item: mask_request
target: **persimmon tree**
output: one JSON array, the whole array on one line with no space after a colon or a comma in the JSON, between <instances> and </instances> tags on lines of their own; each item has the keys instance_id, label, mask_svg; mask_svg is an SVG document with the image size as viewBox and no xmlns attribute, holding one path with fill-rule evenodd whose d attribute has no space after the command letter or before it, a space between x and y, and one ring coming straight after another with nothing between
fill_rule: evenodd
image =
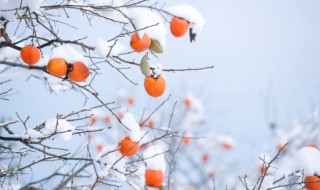
<instances>
[{"instance_id":1,"label":"persimmon tree","mask_svg":"<svg viewBox=\"0 0 320 190\"><path fill-rule=\"evenodd\" d=\"M161 104L149 113L143 112L142 116L134 115L131 110L135 96L128 97L127 103L117 97L111 102L105 101L96 85L96 78L104 72L106 64L119 74L119 80L124 80L133 85L143 83L147 94L153 97L163 97L166 89L165 72L195 71L213 68L213 66L198 68L169 68L164 64L154 62L159 61L158 54L165 54L168 30L176 37L185 36L186 41L192 42L199 38L205 24L204 19L196 9L186 4L166 7L165 2L140 0L135 1L106 1L92 0L88 1L68 0L49 1L39 0L32 1L20 0L7 1L0 0L0 74L4 76L0 84L0 101L14 101L10 81L14 80L14 73L23 69L32 77L43 82L48 90L61 96L60 91L75 91L83 97L83 108L66 113L62 110L56 110L57 114L43 121L39 121L35 124L29 121L32 116L22 117L19 112L9 118L4 118L0 125L1 133L0 138L1 142L0 157L1 161L0 180L1 188L8 189L31 188L48 189L93 189L106 187L112 189L141 189L149 187L170 189L175 156L182 142L199 137L185 136L186 129L171 126L175 117L186 118L182 115L176 116L176 102L171 107L169 113L163 115L163 119L155 121L159 111L169 100L170 96L164 99ZM146 76L144 81L133 81L128 74L135 67L140 68L139 74ZM110 27L110 32L99 38L91 31L102 25ZM50 172L36 169L44 164L52 166ZM78 30L82 25L86 25L87 30ZM70 146L73 141L77 142L77 147ZM91 101L99 103L94 106L90 106Z\"/></svg>"},{"instance_id":2,"label":"persimmon tree","mask_svg":"<svg viewBox=\"0 0 320 190\"><path fill-rule=\"evenodd\" d=\"M234 180L230 180L230 176L234 169L232 165L221 167L217 161L224 159L218 155L231 153L237 147L233 137L211 131L206 131L201 127L206 124L205 107L199 99L192 94L182 94L176 102L166 89L166 73L190 72L213 68L213 66L188 68L178 68L161 62L161 56L166 56L167 35L171 35L188 43L195 43L200 37L206 21L195 8L186 4L167 6L165 1L129 0L58 0L54 1L44 0L0 0L0 103L14 101L15 93L12 83L15 79L14 75L24 74L42 82L44 86L36 86L31 89L44 88L58 96L64 96L63 91L73 91L82 97L81 108L72 108L70 112L65 111L63 106L55 110L56 114L44 120L30 121L33 115L23 116L20 111L0 119L0 189L144 189L149 188L182 190L201 189L301 189L306 188L312 190L319 189L320 154L316 146L319 133L319 114L313 114L303 123L293 125L288 132L283 132L280 127L272 123L270 128L274 135L274 143L270 143L270 149L256 156L257 163L252 165ZM112 101L108 101L101 95L103 90L99 85L99 77L112 72L119 74L113 81L122 80L133 86L131 91L124 93L119 86L112 86L113 90L120 93ZM141 98L134 92L138 85L142 85L147 95L161 100L157 106L137 105L136 101ZM145 78L139 82L131 76L132 71ZM96 32L102 28L103 35L99 36ZM5 107L1 106L1 115L4 115Z\"/></svg>"}]
</instances>

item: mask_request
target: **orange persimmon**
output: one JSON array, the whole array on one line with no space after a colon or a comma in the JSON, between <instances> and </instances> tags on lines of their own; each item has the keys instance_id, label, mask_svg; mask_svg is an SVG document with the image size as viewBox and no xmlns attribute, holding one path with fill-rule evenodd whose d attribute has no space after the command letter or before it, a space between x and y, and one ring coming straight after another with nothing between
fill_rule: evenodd
<instances>
[{"instance_id":1,"label":"orange persimmon","mask_svg":"<svg viewBox=\"0 0 320 190\"><path fill-rule=\"evenodd\" d=\"M164 92L166 87L166 81L164 77L160 75L158 78L154 78L151 76L146 77L144 81L144 87L146 91L149 95L153 97L157 97L161 96Z\"/></svg>"},{"instance_id":2,"label":"orange persimmon","mask_svg":"<svg viewBox=\"0 0 320 190\"><path fill-rule=\"evenodd\" d=\"M187 21L182 18L175 17L173 18L172 19L170 23L170 30L173 36L178 37L182 37L187 31L189 27L189 25L188 21Z\"/></svg>"},{"instance_id":3,"label":"orange persimmon","mask_svg":"<svg viewBox=\"0 0 320 190\"><path fill-rule=\"evenodd\" d=\"M137 141L132 141L129 136L125 137L121 142L119 142L118 146L122 147L119 150L122 155L129 156L129 157L135 155L139 149L140 147L140 146Z\"/></svg>"},{"instance_id":4,"label":"orange persimmon","mask_svg":"<svg viewBox=\"0 0 320 190\"><path fill-rule=\"evenodd\" d=\"M104 147L103 146L102 144L98 144L96 147L97 151L100 152L102 151Z\"/></svg>"},{"instance_id":5,"label":"orange persimmon","mask_svg":"<svg viewBox=\"0 0 320 190\"><path fill-rule=\"evenodd\" d=\"M145 177L146 185L149 187L159 188L162 184L164 179L163 172L160 170L146 170Z\"/></svg>"},{"instance_id":6,"label":"orange persimmon","mask_svg":"<svg viewBox=\"0 0 320 190\"><path fill-rule=\"evenodd\" d=\"M191 138L187 137L182 137L182 140L184 144L189 144L191 142Z\"/></svg>"},{"instance_id":7,"label":"orange persimmon","mask_svg":"<svg viewBox=\"0 0 320 190\"><path fill-rule=\"evenodd\" d=\"M89 70L87 66L83 63L79 61L75 61L71 67L70 73L68 74L68 78L73 81L76 82L82 82L86 80L89 75Z\"/></svg>"},{"instance_id":8,"label":"orange persimmon","mask_svg":"<svg viewBox=\"0 0 320 190\"><path fill-rule=\"evenodd\" d=\"M133 105L134 103L134 99L131 95L127 100L128 105Z\"/></svg>"},{"instance_id":9,"label":"orange persimmon","mask_svg":"<svg viewBox=\"0 0 320 190\"><path fill-rule=\"evenodd\" d=\"M309 190L320 190L320 178L314 175L310 176L307 176L305 179L305 188Z\"/></svg>"},{"instance_id":10,"label":"orange persimmon","mask_svg":"<svg viewBox=\"0 0 320 190\"><path fill-rule=\"evenodd\" d=\"M188 107L191 105L191 101L190 98L185 98L184 101L185 106Z\"/></svg>"},{"instance_id":11,"label":"orange persimmon","mask_svg":"<svg viewBox=\"0 0 320 190\"><path fill-rule=\"evenodd\" d=\"M95 123L97 120L98 119L94 116L91 116L90 119L91 124Z\"/></svg>"},{"instance_id":12,"label":"orange persimmon","mask_svg":"<svg viewBox=\"0 0 320 190\"><path fill-rule=\"evenodd\" d=\"M65 76L67 74L68 66L66 60L62 58L54 58L52 59L51 59L47 65L47 70L51 75L58 76Z\"/></svg>"},{"instance_id":13,"label":"orange persimmon","mask_svg":"<svg viewBox=\"0 0 320 190\"><path fill-rule=\"evenodd\" d=\"M149 48L151 44L151 40L147 34L145 33L141 39L136 31L132 36L130 41L130 45L132 49L139 53L144 51L148 49L149 49Z\"/></svg>"},{"instance_id":14,"label":"orange persimmon","mask_svg":"<svg viewBox=\"0 0 320 190\"><path fill-rule=\"evenodd\" d=\"M41 55L40 51L37 47L33 46L26 46L22 48L20 52L21 58L25 63L31 66L32 65L36 64L40 59Z\"/></svg>"}]
</instances>

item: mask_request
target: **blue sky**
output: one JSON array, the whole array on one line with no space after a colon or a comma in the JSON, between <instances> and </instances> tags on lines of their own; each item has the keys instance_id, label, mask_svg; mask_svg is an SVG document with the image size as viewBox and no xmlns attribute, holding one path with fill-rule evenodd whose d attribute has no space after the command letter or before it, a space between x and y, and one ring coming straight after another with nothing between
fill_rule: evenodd
<instances>
[{"instance_id":1,"label":"blue sky","mask_svg":"<svg viewBox=\"0 0 320 190\"><path fill-rule=\"evenodd\" d=\"M160 57L164 67L176 68L195 67L214 65L215 69L203 71L178 73L167 73L168 88L164 97L156 100L150 98L145 94L142 84L143 77L138 72L138 68L134 68L127 74L140 83L138 86L131 85L115 71L110 70L100 80L97 84L101 90L101 94L107 101L112 100L119 90L124 88L135 93L141 98L141 102L147 102L152 106L156 105L170 94L174 94L173 101L186 92L192 92L205 103L208 130L211 129L234 136L238 144L234 154L239 154L244 151L258 153L261 146L270 142L271 135L267 127L266 112L267 106L264 101L270 100L269 109L270 115L280 126L285 128L289 126L293 119L302 119L319 103L320 93L320 79L319 75L320 67L320 2L315 0L267 0L236 0L184 1L166 2L170 5L185 2L194 6L202 13L206 20L206 27L203 33L195 43L190 44L187 37L176 39L168 35L166 53ZM62 110L65 113L82 108L82 96L72 92L63 93L58 95L51 94L44 89L40 82L33 79L26 82L24 76L15 78L11 84L18 93L11 97L9 102L0 102L1 114L12 115L17 111L23 116L31 115L30 123L38 123L48 117L53 117ZM252 158L242 158L248 162ZM93 106L98 102L92 102Z\"/></svg>"}]
</instances>

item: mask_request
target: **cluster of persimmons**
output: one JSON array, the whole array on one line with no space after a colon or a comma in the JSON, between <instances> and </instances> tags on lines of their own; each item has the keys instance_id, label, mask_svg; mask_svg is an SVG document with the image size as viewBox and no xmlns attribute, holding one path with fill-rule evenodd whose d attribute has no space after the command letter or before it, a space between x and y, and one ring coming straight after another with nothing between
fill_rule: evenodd
<instances>
[{"instance_id":1,"label":"cluster of persimmons","mask_svg":"<svg viewBox=\"0 0 320 190\"><path fill-rule=\"evenodd\" d=\"M86 80L89 75L89 70L87 66L82 62L80 61L76 61L72 63L67 63L65 59L63 58L52 58L48 63L46 68L48 72L52 75L60 77L64 76L69 79L75 82L82 82ZM23 62L31 66L34 65L40 60L41 54L40 50L36 47L31 45L27 45L22 48L20 52L21 58Z\"/></svg>"},{"instance_id":2,"label":"cluster of persimmons","mask_svg":"<svg viewBox=\"0 0 320 190\"><path fill-rule=\"evenodd\" d=\"M153 97L157 97L161 96L164 92L166 87L166 82L165 78L161 75L155 77L152 75L150 75L145 77L144 83L144 87L146 91L149 95ZM155 41L149 37L146 33L141 37L140 38L137 32L135 32L131 37L130 44L132 49L137 52L140 53L145 51L149 49L157 53L162 53L162 51L156 48L159 46L154 47L153 44ZM176 37L182 37L188 30L189 26L189 22L182 18L177 17L173 17L170 23L170 30L173 36Z\"/></svg>"},{"instance_id":3,"label":"cluster of persimmons","mask_svg":"<svg viewBox=\"0 0 320 190\"><path fill-rule=\"evenodd\" d=\"M89 75L89 71L88 67L84 63L80 61L76 61L72 63L68 63L64 58L60 57L51 58L47 64L46 67L48 73L54 76L60 77L64 77L64 79L68 79L75 82L82 82L86 80ZM156 77L151 74L145 78L144 82L144 86L146 91L149 95L153 97L157 97L161 96L164 92L166 87L166 83L165 78L161 75ZM32 45L27 45L22 48L20 52L21 58L23 62L30 66L32 66L39 62L41 57L41 53L39 49ZM130 44L131 48L138 53L143 52L149 49L152 43L152 39L145 33L141 39L136 31L131 37ZM118 143L119 147L120 147L119 152L124 156L130 157L136 154L140 148L139 142L133 141L127 136ZM189 27L189 22L182 18L174 17L171 21L170 26L170 30L173 36L180 37L184 35L187 31ZM161 187L163 183L164 177L164 173L160 170L146 170L145 177L146 185L150 187ZM0 29L0 38L2 37L3 33L2 29ZM155 49L151 49L155 52L160 53ZM95 122L93 118L90 122ZM98 149L102 150L102 146Z\"/></svg>"},{"instance_id":4,"label":"cluster of persimmons","mask_svg":"<svg viewBox=\"0 0 320 190\"><path fill-rule=\"evenodd\" d=\"M53 58L48 62L47 66L47 70L51 75L59 77L65 77L65 79L69 79L75 82L82 82L86 80L89 75L89 69L84 63L80 61L76 61L72 63L68 63L64 58L58 58ZM162 46L155 40L151 39L146 32L141 38L136 31L131 37L130 44L131 48L135 51L139 53L143 52L150 49L154 52L158 53L162 53L162 50L159 50L159 46ZM149 96L156 97L160 96L164 93L166 86L166 80L162 75L156 76L149 74L144 81L144 87ZM27 45L21 49L21 57L23 61L27 64L31 66L35 64L40 60L41 54L40 50L36 47L32 45ZM187 33L189 26L189 22L182 18L177 17L173 17L170 23L170 31L174 37L181 37ZM2 37L3 33L2 29L0 29L0 38ZM152 43L157 43L156 48Z\"/></svg>"}]
</instances>

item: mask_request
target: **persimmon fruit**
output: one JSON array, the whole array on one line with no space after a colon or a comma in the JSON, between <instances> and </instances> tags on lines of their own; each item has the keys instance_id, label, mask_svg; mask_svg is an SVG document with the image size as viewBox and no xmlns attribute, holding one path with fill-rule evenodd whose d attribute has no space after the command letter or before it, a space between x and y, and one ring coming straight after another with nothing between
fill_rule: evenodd
<instances>
[{"instance_id":1,"label":"persimmon fruit","mask_svg":"<svg viewBox=\"0 0 320 190\"><path fill-rule=\"evenodd\" d=\"M123 113L119 112L117 115L117 116L120 120L124 118L124 117Z\"/></svg>"},{"instance_id":2,"label":"persimmon fruit","mask_svg":"<svg viewBox=\"0 0 320 190\"><path fill-rule=\"evenodd\" d=\"M189 22L185 20L182 18L177 17L173 17L170 23L170 30L173 36L178 37L182 37L188 30L189 26Z\"/></svg>"},{"instance_id":3,"label":"persimmon fruit","mask_svg":"<svg viewBox=\"0 0 320 190\"><path fill-rule=\"evenodd\" d=\"M125 137L121 142L119 142L118 146L122 147L119 150L121 154L129 157L135 155L139 149L140 147L140 146L137 141L132 141L129 136Z\"/></svg>"},{"instance_id":4,"label":"persimmon fruit","mask_svg":"<svg viewBox=\"0 0 320 190\"><path fill-rule=\"evenodd\" d=\"M191 105L191 101L190 98L185 98L184 101L185 106L188 107Z\"/></svg>"},{"instance_id":5,"label":"persimmon fruit","mask_svg":"<svg viewBox=\"0 0 320 190\"><path fill-rule=\"evenodd\" d=\"M66 60L62 58L54 58L52 59L51 59L47 65L47 69L50 74L56 76L65 76L67 74L68 66Z\"/></svg>"},{"instance_id":6,"label":"persimmon fruit","mask_svg":"<svg viewBox=\"0 0 320 190\"><path fill-rule=\"evenodd\" d=\"M191 142L191 138L187 137L183 137L182 140L184 144L189 144Z\"/></svg>"},{"instance_id":7,"label":"persimmon fruit","mask_svg":"<svg viewBox=\"0 0 320 190\"><path fill-rule=\"evenodd\" d=\"M89 75L89 70L87 66L82 62L78 61L77 61L72 64L74 65L72 65L69 73L68 76L69 79L75 82L82 82L86 80Z\"/></svg>"},{"instance_id":8,"label":"persimmon fruit","mask_svg":"<svg viewBox=\"0 0 320 190\"><path fill-rule=\"evenodd\" d=\"M32 65L36 64L40 59L41 55L40 51L37 47L33 46L31 46L27 45L22 48L20 52L21 58L25 63L31 66Z\"/></svg>"},{"instance_id":9,"label":"persimmon fruit","mask_svg":"<svg viewBox=\"0 0 320 190\"><path fill-rule=\"evenodd\" d=\"M203 162L207 163L209 159L209 156L207 154L203 154L202 159Z\"/></svg>"},{"instance_id":10,"label":"persimmon fruit","mask_svg":"<svg viewBox=\"0 0 320 190\"><path fill-rule=\"evenodd\" d=\"M309 190L320 190L320 178L314 175L310 176L307 176L304 181L305 183L305 188Z\"/></svg>"},{"instance_id":11,"label":"persimmon fruit","mask_svg":"<svg viewBox=\"0 0 320 190\"><path fill-rule=\"evenodd\" d=\"M134 99L131 95L127 100L128 105L133 105L134 103Z\"/></svg>"},{"instance_id":12,"label":"persimmon fruit","mask_svg":"<svg viewBox=\"0 0 320 190\"><path fill-rule=\"evenodd\" d=\"M166 81L164 77L160 75L158 78L154 78L151 76L147 76L144 81L144 87L146 91L149 95L153 97L157 97L161 96L164 92L166 87Z\"/></svg>"},{"instance_id":13,"label":"persimmon fruit","mask_svg":"<svg viewBox=\"0 0 320 190\"><path fill-rule=\"evenodd\" d=\"M94 116L91 116L90 119L91 124L95 123L97 120L98 119Z\"/></svg>"},{"instance_id":14,"label":"persimmon fruit","mask_svg":"<svg viewBox=\"0 0 320 190\"><path fill-rule=\"evenodd\" d=\"M154 125L154 121L150 120L147 122L147 126L150 128L152 128Z\"/></svg>"},{"instance_id":15,"label":"persimmon fruit","mask_svg":"<svg viewBox=\"0 0 320 190\"><path fill-rule=\"evenodd\" d=\"M307 146L309 147L316 148L318 148L317 144L315 143L311 143Z\"/></svg>"},{"instance_id":16,"label":"persimmon fruit","mask_svg":"<svg viewBox=\"0 0 320 190\"><path fill-rule=\"evenodd\" d=\"M262 174L266 173L266 167L263 165L259 167L259 172Z\"/></svg>"},{"instance_id":17,"label":"persimmon fruit","mask_svg":"<svg viewBox=\"0 0 320 190\"><path fill-rule=\"evenodd\" d=\"M4 29L0 28L0 38L4 37L3 36L3 30Z\"/></svg>"},{"instance_id":18,"label":"persimmon fruit","mask_svg":"<svg viewBox=\"0 0 320 190\"><path fill-rule=\"evenodd\" d=\"M231 144L229 143L224 142L223 144L222 142L222 145L223 149L227 150L231 150L233 148Z\"/></svg>"},{"instance_id":19,"label":"persimmon fruit","mask_svg":"<svg viewBox=\"0 0 320 190\"><path fill-rule=\"evenodd\" d=\"M108 123L111 122L111 116L110 115L106 115L104 118L104 122Z\"/></svg>"},{"instance_id":20,"label":"persimmon fruit","mask_svg":"<svg viewBox=\"0 0 320 190\"><path fill-rule=\"evenodd\" d=\"M100 152L102 151L104 147L103 146L102 144L98 144L96 147L97 151Z\"/></svg>"},{"instance_id":21,"label":"persimmon fruit","mask_svg":"<svg viewBox=\"0 0 320 190\"><path fill-rule=\"evenodd\" d=\"M130 44L131 48L137 52L139 53L144 51L150 48L151 42L151 40L149 36L145 33L141 39L136 31L131 37Z\"/></svg>"},{"instance_id":22,"label":"persimmon fruit","mask_svg":"<svg viewBox=\"0 0 320 190\"><path fill-rule=\"evenodd\" d=\"M162 184L164 179L163 172L160 170L146 170L145 174L145 178L146 184L148 187L152 187L157 188L161 187Z\"/></svg>"}]
</instances>

